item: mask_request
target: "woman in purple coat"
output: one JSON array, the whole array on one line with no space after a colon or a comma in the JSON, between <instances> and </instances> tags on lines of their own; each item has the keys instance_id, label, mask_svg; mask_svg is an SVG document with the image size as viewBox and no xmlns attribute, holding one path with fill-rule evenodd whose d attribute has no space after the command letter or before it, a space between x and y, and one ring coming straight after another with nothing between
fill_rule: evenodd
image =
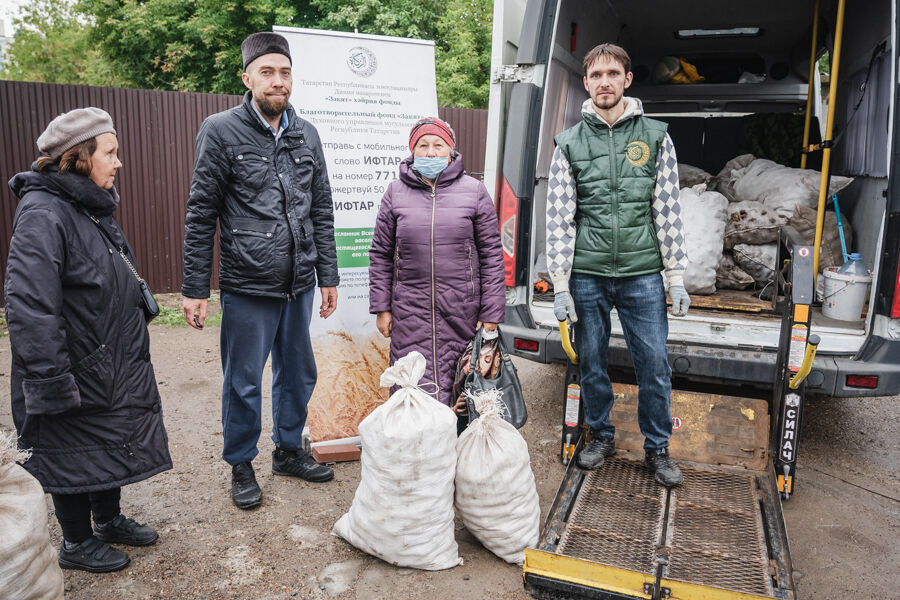
<instances>
[{"instance_id":1,"label":"woman in purple coat","mask_svg":"<svg viewBox=\"0 0 900 600\"><path fill-rule=\"evenodd\" d=\"M464 172L461 154L455 153L456 136L448 124L436 118L425 118L416 123L410 133L411 156L401 162L398 180L391 183L382 199L370 253L370 313L376 314L378 331L391 339L390 363L416 349L428 361L423 383L436 383L436 399L460 413L465 411L465 404L451 406L451 394L457 361L479 327L492 332L503 319L505 310L505 288L500 236L496 211L484 185Z\"/></svg>"}]
</instances>

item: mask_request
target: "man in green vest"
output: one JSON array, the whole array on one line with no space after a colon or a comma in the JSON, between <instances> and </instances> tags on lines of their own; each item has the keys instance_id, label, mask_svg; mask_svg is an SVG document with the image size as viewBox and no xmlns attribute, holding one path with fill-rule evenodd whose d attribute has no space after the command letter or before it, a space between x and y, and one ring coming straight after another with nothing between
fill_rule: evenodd
<instances>
[{"instance_id":1,"label":"man in green vest","mask_svg":"<svg viewBox=\"0 0 900 600\"><path fill-rule=\"evenodd\" d=\"M590 96L582 106L582 121L557 135L548 184L546 255L555 293L554 311L558 321L578 322L575 338L579 359L585 418L592 431L592 441L578 454L578 466L593 470L615 452L614 429L608 418L615 398L607 371L611 310L615 308L633 361L639 386L638 422L644 436L645 463L661 484L672 487L684 481L681 472L667 451L672 429L670 410L671 375L666 346L668 331L665 290L660 271L665 271L674 316L685 316L691 301L682 283L687 257L683 239L676 154L665 123L644 117L640 100L623 96L632 81L631 62L626 50L614 44L599 44L584 57L584 85Z\"/></svg>"}]
</instances>

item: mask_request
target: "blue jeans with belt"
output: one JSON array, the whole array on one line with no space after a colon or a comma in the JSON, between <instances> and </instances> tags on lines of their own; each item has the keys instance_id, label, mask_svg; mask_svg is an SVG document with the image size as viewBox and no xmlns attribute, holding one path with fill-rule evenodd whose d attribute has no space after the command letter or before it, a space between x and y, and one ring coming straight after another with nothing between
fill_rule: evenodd
<instances>
[{"instance_id":1,"label":"blue jeans with belt","mask_svg":"<svg viewBox=\"0 0 900 600\"><path fill-rule=\"evenodd\" d=\"M222 292L221 356L224 375L222 402L222 415L224 446L223 459L231 465L251 461L258 453L257 445L261 432L262 376L264 367L271 352L273 379L272 388L273 440L279 449L299 451L302 447L302 433L307 417L307 405L316 383L317 373L309 332L315 288L290 300Z\"/></svg>"},{"instance_id":2,"label":"blue jeans with belt","mask_svg":"<svg viewBox=\"0 0 900 600\"><path fill-rule=\"evenodd\" d=\"M651 452L667 448L672 429L670 412L671 370L668 362L666 343L668 328L665 292L660 274L616 278L573 273L569 284L578 318L575 334L575 345L578 350L585 418L595 438L614 438L615 429L608 419L614 399L611 382L607 372L610 329L610 312L615 306L634 365L639 388L638 401L638 423L645 438L644 449Z\"/></svg>"}]
</instances>

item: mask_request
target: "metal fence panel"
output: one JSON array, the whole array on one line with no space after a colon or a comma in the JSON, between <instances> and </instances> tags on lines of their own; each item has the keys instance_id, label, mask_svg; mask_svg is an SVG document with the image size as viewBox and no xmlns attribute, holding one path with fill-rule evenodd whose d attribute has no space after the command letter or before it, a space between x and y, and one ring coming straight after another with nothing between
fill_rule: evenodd
<instances>
[{"instance_id":1,"label":"metal fence panel","mask_svg":"<svg viewBox=\"0 0 900 600\"><path fill-rule=\"evenodd\" d=\"M240 104L241 96L175 92L7 81L0 81L0 175L5 183L17 172L27 170L39 154L34 142L49 122L59 114L79 107L98 106L111 114L118 133L121 159L124 165L115 182L122 200L116 216L135 251L142 274L155 292L179 292L183 278L182 259L185 209L193 166L195 134L205 117ZM483 170L487 111L449 108L442 108L438 114L455 128L467 170L479 178ZM17 200L5 184L0 191L0 277L4 277L13 221ZM218 285L215 272L212 287Z\"/></svg>"},{"instance_id":2,"label":"metal fence panel","mask_svg":"<svg viewBox=\"0 0 900 600\"><path fill-rule=\"evenodd\" d=\"M482 180L484 168L487 126L487 110L455 108L439 108L439 117L449 123L456 133L458 151L462 155L467 173Z\"/></svg>"}]
</instances>

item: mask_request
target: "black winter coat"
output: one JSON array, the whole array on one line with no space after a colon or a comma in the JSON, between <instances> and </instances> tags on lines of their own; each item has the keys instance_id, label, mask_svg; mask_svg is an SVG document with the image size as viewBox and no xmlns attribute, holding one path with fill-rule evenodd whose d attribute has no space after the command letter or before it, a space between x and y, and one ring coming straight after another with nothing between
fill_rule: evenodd
<instances>
[{"instance_id":1,"label":"black winter coat","mask_svg":"<svg viewBox=\"0 0 900 600\"><path fill-rule=\"evenodd\" d=\"M202 124L196 139L196 156L187 209L185 231L183 296L206 299L209 295L214 242L217 220L220 226L220 288L225 291L257 296L288 297L308 291L317 284L321 287L337 286L339 281L334 233L332 196L321 143L316 128L287 108L288 126L278 140L262 123L251 105L251 95L248 91L241 106L210 116Z\"/></svg>"},{"instance_id":2,"label":"black winter coat","mask_svg":"<svg viewBox=\"0 0 900 600\"><path fill-rule=\"evenodd\" d=\"M8 184L20 201L15 215L5 282L6 314L12 351L11 396L13 417L19 436L19 447L34 451L24 467L41 482L46 492L69 494L111 489L147 478L172 467L157 385L149 353L149 338L136 279L89 217L78 211L81 206L95 216L134 263L134 256L112 214L119 200L115 190L103 190L86 177L70 174L26 172L15 175Z\"/></svg>"}]
</instances>

